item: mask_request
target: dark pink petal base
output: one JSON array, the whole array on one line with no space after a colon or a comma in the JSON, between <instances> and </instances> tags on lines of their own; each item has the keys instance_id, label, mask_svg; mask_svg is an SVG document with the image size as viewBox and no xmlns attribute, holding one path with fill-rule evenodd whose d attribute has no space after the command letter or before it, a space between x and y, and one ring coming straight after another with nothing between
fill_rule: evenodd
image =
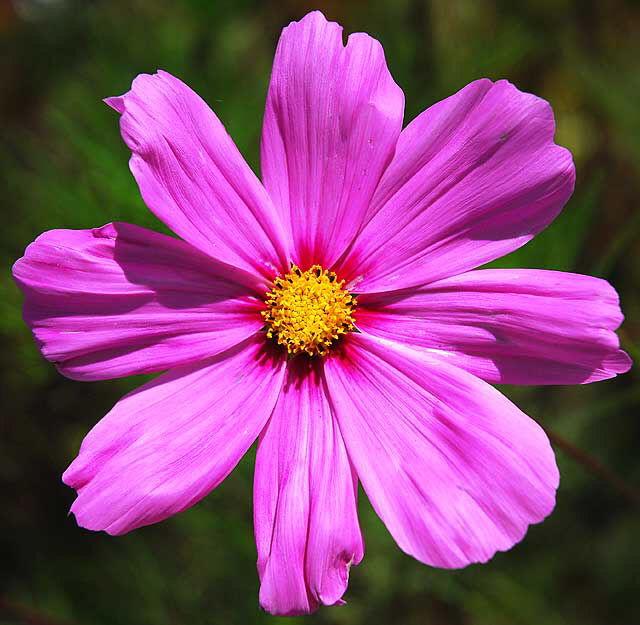
<instances>
[{"instance_id":1,"label":"dark pink petal base","mask_svg":"<svg viewBox=\"0 0 640 625\"><path fill-rule=\"evenodd\" d=\"M256 462L254 492L254 514L258 555L258 569L261 581L260 604L267 611L279 614L301 614L313 611L321 604L328 605L340 604L347 585L350 566L358 564L362 558L364 547L357 517L357 477L350 464L342 437L326 392L321 362L300 358L292 362L270 422L260 438Z\"/></svg>"},{"instance_id":2,"label":"dark pink petal base","mask_svg":"<svg viewBox=\"0 0 640 625\"><path fill-rule=\"evenodd\" d=\"M63 475L63 482L79 491L71 510L82 527L117 535L164 519L193 505L212 490L227 476L254 441L269 418L278 397L285 371L285 359L274 359L264 347L263 341L251 339L207 361L173 369L126 396L91 430L82 443L79 455Z\"/></svg>"},{"instance_id":3,"label":"dark pink petal base","mask_svg":"<svg viewBox=\"0 0 640 625\"><path fill-rule=\"evenodd\" d=\"M629 369L631 360L620 348L615 331L622 321L618 295L606 281L589 276L551 271L523 269L517 270L484 270L472 271L413 289L360 296L357 326L363 331L406 344L426 348L432 356L439 357L492 383L515 384L563 384L586 383L610 378Z\"/></svg>"},{"instance_id":4,"label":"dark pink petal base","mask_svg":"<svg viewBox=\"0 0 640 625\"><path fill-rule=\"evenodd\" d=\"M552 110L546 101L521 91L506 81L493 82L483 79L470 84L456 94L426 110L401 132L393 161L385 172L371 203L367 223L344 261L346 275L357 292L388 291L426 284L438 279L456 275L502 256L521 246L546 227L558 214L573 191L575 175L571 154L553 142L555 126Z\"/></svg>"},{"instance_id":5,"label":"dark pink petal base","mask_svg":"<svg viewBox=\"0 0 640 625\"><path fill-rule=\"evenodd\" d=\"M13 269L14 276L25 295L24 318L31 328L44 356L56 364L62 373L74 379L93 380L159 371L212 356L237 344L259 330L262 325L258 312L261 308L261 281L254 276L211 259L182 241L135 226L121 223L90 230L54 230L43 234L29 247Z\"/></svg>"},{"instance_id":6,"label":"dark pink petal base","mask_svg":"<svg viewBox=\"0 0 640 625\"><path fill-rule=\"evenodd\" d=\"M423 353L364 335L351 335L343 353L327 360L325 369L329 393L351 459L371 503L401 548L421 561L434 566L454 568L488 560L499 550L506 550L522 539L529 525L545 518L554 507L559 477L553 452L543 430L494 388L474 376Z\"/></svg>"}]
</instances>

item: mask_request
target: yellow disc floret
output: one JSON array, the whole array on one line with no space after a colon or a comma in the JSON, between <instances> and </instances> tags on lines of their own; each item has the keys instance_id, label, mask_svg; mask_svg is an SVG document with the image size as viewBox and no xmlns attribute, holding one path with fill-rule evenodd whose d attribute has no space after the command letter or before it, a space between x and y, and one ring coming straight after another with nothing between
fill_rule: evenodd
<instances>
[{"instance_id":1,"label":"yellow disc floret","mask_svg":"<svg viewBox=\"0 0 640 625\"><path fill-rule=\"evenodd\" d=\"M267 323L267 336L276 339L278 343L286 347L289 354L304 352L310 355L325 355L330 345L343 334L354 329L354 319L352 315L356 305L355 297L343 288L344 280L338 281L335 273L316 265L305 271L301 271L297 266L293 265L290 272L282 278L278 277L274 278L274 288L266 294L267 309L261 312Z\"/></svg>"}]
</instances>

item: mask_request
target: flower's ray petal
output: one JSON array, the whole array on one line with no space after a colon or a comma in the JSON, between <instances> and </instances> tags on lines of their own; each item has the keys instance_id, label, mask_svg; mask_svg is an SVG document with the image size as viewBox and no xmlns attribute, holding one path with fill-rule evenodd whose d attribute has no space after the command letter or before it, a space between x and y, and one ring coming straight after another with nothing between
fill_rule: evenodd
<instances>
[{"instance_id":1,"label":"flower's ray petal","mask_svg":"<svg viewBox=\"0 0 640 625\"><path fill-rule=\"evenodd\" d=\"M382 174L392 157L402 124L404 96L387 69L383 50L379 42L363 33L352 34L344 47L341 26L327 21L320 12L314 12L284 29L276 53L267 100L262 138L261 160L264 183L290 232L295 246L295 262L305 269L316 262L328 268L340 256L361 226L370 201Z\"/></svg>"},{"instance_id":2,"label":"flower's ray petal","mask_svg":"<svg viewBox=\"0 0 640 625\"><path fill-rule=\"evenodd\" d=\"M340 604L348 582L349 566L360 563L363 553L363 543L357 519L357 480L348 459L342 438L326 397L320 360L300 357L290 360L288 376L269 424L261 436L257 454L254 490L254 513L258 558L258 568L261 580L260 601L262 607L271 613L285 615L310 613L319 606Z\"/></svg>"},{"instance_id":3,"label":"flower's ray petal","mask_svg":"<svg viewBox=\"0 0 640 625\"><path fill-rule=\"evenodd\" d=\"M120 122L122 136L132 153L130 168L137 181L145 203L162 221L181 237L205 253L221 261L258 274L271 276L275 272L287 269L289 253L278 214L261 183L246 163L218 118L202 99L180 80L165 72L160 71L153 75L141 74L134 80L130 91L118 98L109 98L105 101L122 115Z\"/></svg>"},{"instance_id":4,"label":"flower's ray petal","mask_svg":"<svg viewBox=\"0 0 640 625\"><path fill-rule=\"evenodd\" d=\"M326 360L325 372L329 393L350 458L374 508L402 549L422 562L440 567L454 568L488 560L497 551L506 550L522 539L529 525L545 518L553 510L559 477L552 449L543 430L494 388L469 373L401 345L363 334L350 335L341 355Z\"/></svg>"},{"instance_id":5,"label":"flower's ray petal","mask_svg":"<svg viewBox=\"0 0 640 625\"><path fill-rule=\"evenodd\" d=\"M92 380L159 371L212 356L255 334L261 326L259 290L263 285L252 275L215 261L182 241L132 225L119 223L92 230L52 230L40 236L14 265L14 275L25 296L24 315L44 356L56 364L62 373L75 379Z\"/></svg>"},{"instance_id":6,"label":"flower's ray petal","mask_svg":"<svg viewBox=\"0 0 640 625\"><path fill-rule=\"evenodd\" d=\"M410 345L429 349L431 353L492 383L517 384L562 384L585 383L610 378L629 369L632 361L620 347L615 331L623 319L616 291L604 280L590 276L545 270L473 270L472 271L414 289L360 296L359 300L358 325L363 331Z\"/></svg>"},{"instance_id":7,"label":"flower's ray petal","mask_svg":"<svg viewBox=\"0 0 640 625\"><path fill-rule=\"evenodd\" d=\"M162 375L125 397L91 430L82 443L79 455L63 475L63 482L79 491L72 509L80 526L117 535L164 519L193 505L218 485L231 471L258 435L271 414L283 382L286 365L283 358L276 358L266 350L262 340L250 340L206 362L182 366Z\"/></svg>"},{"instance_id":8,"label":"flower's ray petal","mask_svg":"<svg viewBox=\"0 0 640 625\"><path fill-rule=\"evenodd\" d=\"M547 102L533 95L521 92L507 81L479 80L419 115L401 134L394 159L384 174L370 207L369 220L340 266L342 273L359 292L391 290L427 283L472 269L522 246L555 218L572 193L575 175L571 153L553 143L555 125L552 111Z\"/></svg>"}]
</instances>

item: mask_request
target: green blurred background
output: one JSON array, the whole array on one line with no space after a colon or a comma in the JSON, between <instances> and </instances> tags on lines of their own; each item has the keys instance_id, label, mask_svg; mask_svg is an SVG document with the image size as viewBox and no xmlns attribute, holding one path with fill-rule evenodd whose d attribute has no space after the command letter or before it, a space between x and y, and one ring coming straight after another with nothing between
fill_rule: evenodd
<instances>
[{"instance_id":1,"label":"green blurred background","mask_svg":"<svg viewBox=\"0 0 640 625\"><path fill-rule=\"evenodd\" d=\"M54 228L89 228L117 219L159 229L159 224L146 209L127 167L128 153L119 137L117 116L99 100L123 92L136 74L162 68L184 79L212 105L253 167L257 168L261 117L272 59L280 28L315 7L353 31L366 31L383 42L390 69L407 96L407 119L476 78L505 78L551 102L557 116L557 141L573 152L578 172L576 192L559 219L530 245L500 261L499 265L549 268L594 274L610 280L619 290L626 319L619 335L636 362L640 357L640 210L640 8L636 2L569 1L375 0L349 2L162 0L102 1L0 0L0 200L3 204L1 293L0 471L3 499L0 521L0 624L195 625L281 622L258 610L251 500L253 451L218 489L191 510L157 525L117 538L79 529L67 512L75 494L60 483L60 475L76 453L82 437L122 394L141 383L140 378L81 384L64 379L40 357L20 316L21 298L9 275L10 265L39 232ZM307 621L338 624L531 625L633 625L640 622L640 515L633 498L640 482L640 390L637 369L619 379L586 386L504 389L524 410L554 432L562 481L554 514L511 551L461 571L433 570L400 553L362 495L361 516L367 549L363 563L352 571L347 607L321 610Z\"/></svg>"}]
</instances>

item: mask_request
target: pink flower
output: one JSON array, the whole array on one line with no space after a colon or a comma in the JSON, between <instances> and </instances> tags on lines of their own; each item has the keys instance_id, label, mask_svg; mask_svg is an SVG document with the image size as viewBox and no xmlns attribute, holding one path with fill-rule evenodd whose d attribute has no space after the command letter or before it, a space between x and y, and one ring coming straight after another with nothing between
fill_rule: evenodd
<instances>
[{"instance_id":1,"label":"pink flower","mask_svg":"<svg viewBox=\"0 0 640 625\"><path fill-rule=\"evenodd\" d=\"M571 153L553 143L554 119L548 103L503 81L479 80L432 107L402 129L404 96L388 72L380 43L365 34L352 34L344 47L340 27L316 12L285 28L278 46L266 106L262 140L263 183L252 173L217 117L188 86L166 72L138 76L127 94L106 100L121 116L121 134L132 152L130 166L147 205L182 241L122 222L91 230L53 230L39 236L13 268L25 296L25 316L45 357L72 379L92 380L169 370L121 400L89 434L62 479L79 493L72 509L80 526L117 535L166 518L195 504L221 482L258 437L254 495L261 606L275 614L306 613L342 601L350 566L362 560L363 542L356 513L357 480L402 550L429 565L451 568L484 561L521 540L530 524L543 520L553 508L559 473L544 431L489 384L568 384L607 379L630 368L614 332L622 320L616 292L605 280L551 271L474 269L525 244L557 216L575 186Z\"/></svg>"}]
</instances>

